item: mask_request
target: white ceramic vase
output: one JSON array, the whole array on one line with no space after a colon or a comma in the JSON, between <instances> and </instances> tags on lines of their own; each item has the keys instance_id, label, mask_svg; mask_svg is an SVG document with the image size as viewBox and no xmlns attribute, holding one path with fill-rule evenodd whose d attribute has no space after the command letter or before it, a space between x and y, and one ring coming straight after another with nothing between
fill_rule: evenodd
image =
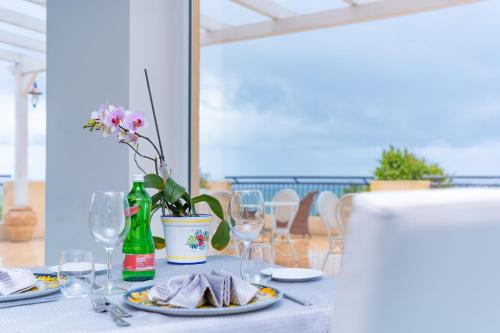
<instances>
[{"instance_id":1,"label":"white ceramic vase","mask_svg":"<svg viewBox=\"0 0 500 333\"><path fill-rule=\"evenodd\" d=\"M200 264L206 262L210 240L209 233L209 227L211 220L211 215L201 215L196 217L186 217L164 216L161 217L166 244L166 254L168 263L173 264Z\"/></svg>"}]
</instances>

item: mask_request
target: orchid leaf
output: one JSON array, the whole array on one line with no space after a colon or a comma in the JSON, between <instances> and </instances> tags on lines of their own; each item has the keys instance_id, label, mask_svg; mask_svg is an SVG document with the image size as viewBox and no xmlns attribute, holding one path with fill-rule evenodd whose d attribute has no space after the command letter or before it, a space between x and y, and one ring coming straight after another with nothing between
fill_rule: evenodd
<instances>
[{"instance_id":1,"label":"orchid leaf","mask_svg":"<svg viewBox=\"0 0 500 333\"><path fill-rule=\"evenodd\" d=\"M152 207L150 217L150 224L151 222L151 217L162 207L161 204L154 204Z\"/></svg>"},{"instance_id":2,"label":"orchid leaf","mask_svg":"<svg viewBox=\"0 0 500 333\"><path fill-rule=\"evenodd\" d=\"M180 185L175 182L172 177L169 177L166 182L165 184L164 193L164 197L167 202L172 203L172 204L177 202L183 196L186 191L186 189Z\"/></svg>"},{"instance_id":3,"label":"orchid leaf","mask_svg":"<svg viewBox=\"0 0 500 333\"><path fill-rule=\"evenodd\" d=\"M182 197L185 201L187 205L188 206L184 205L186 206L186 210L189 211L189 209L192 213L192 214L196 215L196 211L195 206L193 202L191 197L190 196L187 192L185 192Z\"/></svg>"},{"instance_id":4,"label":"orchid leaf","mask_svg":"<svg viewBox=\"0 0 500 333\"><path fill-rule=\"evenodd\" d=\"M151 197L152 201L152 204L155 205L162 199L163 193L164 192L159 192L155 194Z\"/></svg>"},{"instance_id":5,"label":"orchid leaf","mask_svg":"<svg viewBox=\"0 0 500 333\"><path fill-rule=\"evenodd\" d=\"M198 203L203 202L207 203L210 208L215 215L222 220L224 220L224 214L223 209L220 203L216 198L206 194L203 194L193 198L192 199L193 206L194 205Z\"/></svg>"},{"instance_id":6,"label":"orchid leaf","mask_svg":"<svg viewBox=\"0 0 500 333\"><path fill-rule=\"evenodd\" d=\"M215 215L222 220L219 225L215 233L212 237L211 243L214 248L218 250L224 249L228 244L230 240L230 230L229 225L224 218L224 212L222 207L220 203L216 198L206 194L203 194L196 197L192 198L192 202L193 206L198 203L203 202L207 203L210 208Z\"/></svg>"},{"instance_id":7,"label":"orchid leaf","mask_svg":"<svg viewBox=\"0 0 500 333\"><path fill-rule=\"evenodd\" d=\"M144 179L144 187L147 188L152 188L157 189L162 192L165 188L165 183L162 177L159 176L155 174L147 174Z\"/></svg>"},{"instance_id":8,"label":"orchid leaf","mask_svg":"<svg viewBox=\"0 0 500 333\"><path fill-rule=\"evenodd\" d=\"M156 249L159 250L165 248L166 245L165 240L165 239L160 237L154 236L153 235L154 244Z\"/></svg>"},{"instance_id":9,"label":"orchid leaf","mask_svg":"<svg viewBox=\"0 0 500 333\"><path fill-rule=\"evenodd\" d=\"M224 220L222 220L219 225L215 233L212 237L211 241L212 247L218 250L222 250L229 244L230 238L230 228L228 223Z\"/></svg>"}]
</instances>

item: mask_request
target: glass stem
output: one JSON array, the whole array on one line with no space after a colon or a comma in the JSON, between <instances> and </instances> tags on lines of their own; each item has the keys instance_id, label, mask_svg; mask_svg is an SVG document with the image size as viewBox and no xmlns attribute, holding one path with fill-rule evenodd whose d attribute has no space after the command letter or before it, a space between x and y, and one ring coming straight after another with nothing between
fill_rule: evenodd
<instances>
[{"instance_id":1,"label":"glass stem","mask_svg":"<svg viewBox=\"0 0 500 333\"><path fill-rule=\"evenodd\" d=\"M241 256L240 267L240 274L243 280L248 280L247 271L247 267L250 254L250 245L251 243L247 241L242 241L243 243L243 248Z\"/></svg>"},{"instance_id":2,"label":"glass stem","mask_svg":"<svg viewBox=\"0 0 500 333\"><path fill-rule=\"evenodd\" d=\"M247 241L243 241L243 249L242 258L243 260L247 260L249 256L249 252L250 246L251 243Z\"/></svg>"},{"instance_id":3,"label":"glass stem","mask_svg":"<svg viewBox=\"0 0 500 333\"><path fill-rule=\"evenodd\" d=\"M106 285L107 289L112 289L113 284L112 279L112 271L111 273L112 265L112 255L113 249L106 249L107 255L107 276Z\"/></svg>"}]
</instances>

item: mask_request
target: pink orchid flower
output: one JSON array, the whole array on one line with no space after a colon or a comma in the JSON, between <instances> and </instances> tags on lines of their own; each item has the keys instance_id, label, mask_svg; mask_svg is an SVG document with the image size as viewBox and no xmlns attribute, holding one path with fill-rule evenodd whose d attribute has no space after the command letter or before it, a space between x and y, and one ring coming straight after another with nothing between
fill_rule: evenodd
<instances>
[{"instance_id":1,"label":"pink orchid flower","mask_svg":"<svg viewBox=\"0 0 500 333\"><path fill-rule=\"evenodd\" d=\"M118 107L110 106L105 114L103 122L103 125L107 128L113 133L118 130L120 125L122 121L125 117L125 111L124 107Z\"/></svg>"},{"instance_id":2,"label":"pink orchid flower","mask_svg":"<svg viewBox=\"0 0 500 333\"><path fill-rule=\"evenodd\" d=\"M142 128L147 126L143 112L139 111L135 112L128 112L125 116L124 123L124 127L132 134L136 133L139 128Z\"/></svg>"}]
</instances>

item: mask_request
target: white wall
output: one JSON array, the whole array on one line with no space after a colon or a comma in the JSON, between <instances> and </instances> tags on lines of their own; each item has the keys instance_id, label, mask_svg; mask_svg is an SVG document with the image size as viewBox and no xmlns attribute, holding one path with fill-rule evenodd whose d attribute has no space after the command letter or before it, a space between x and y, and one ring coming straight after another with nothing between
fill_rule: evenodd
<instances>
[{"instance_id":1,"label":"white wall","mask_svg":"<svg viewBox=\"0 0 500 333\"><path fill-rule=\"evenodd\" d=\"M104 139L99 135L82 129L82 125L88 120L89 112L99 107L100 103L107 101L124 105L128 104L129 60L129 33L127 28L129 21L129 9L127 0L49 0L47 7L47 70L47 139L46 180L47 184L46 201L46 264L57 263L60 250L67 248L89 248L99 258L104 259L104 250L95 244L89 233L88 222L88 213L91 194L97 190L115 190L126 191L128 187L128 153L125 147L119 146L111 139Z\"/></svg>"},{"instance_id":2,"label":"white wall","mask_svg":"<svg viewBox=\"0 0 500 333\"><path fill-rule=\"evenodd\" d=\"M143 69L148 68L168 161L174 172L175 179L182 184L187 184L188 174L187 41L188 1L140 0L49 0L47 10L48 31L47 120L47 167L46 264L56 263L60 250L66 248L90 248L99 261L104 259L104 250L95 244L88 230L88 210L92 192L98 190L129 190L130 175L136 172L126 147L118 144L111 138L104 139L95 133L91 134L82 129L82 125L88 118L90 112L106 101L111 103L145 111L150 124L145 133L155 139L154 128L144 77ZM155 230L160 227L156 221Z\"/></svg>"}]
</instances>

